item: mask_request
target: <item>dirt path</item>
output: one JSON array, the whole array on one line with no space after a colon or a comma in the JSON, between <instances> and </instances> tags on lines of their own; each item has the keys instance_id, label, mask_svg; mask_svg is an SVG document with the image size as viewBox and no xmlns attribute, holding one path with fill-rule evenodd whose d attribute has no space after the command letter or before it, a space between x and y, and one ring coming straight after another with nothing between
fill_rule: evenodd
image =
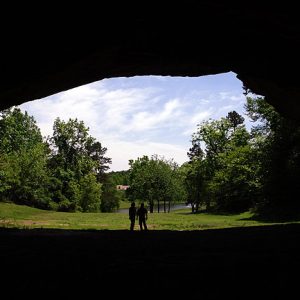
<instances>
[{"instance_id":1,"label":"dirt path","mask_svg":"<svg viewBox=\"0 0 300 300\"><path fill-rule=\"evenodd\" d=\"M29 295L79 296L97 293L95 299L112 299L117 296L142 299L141 294L153 299L163 295L167 298L181 296L187 299L220 299L227 296L236 299L254 298L261 299L288 299L287 294L298 289L298 277L300 266L300 225L282 225L280 226L269 226L185 232L159 231L149 231L145 233L124 231L78 231L56 230L28 230L0 229L1 292L8 290L8 299L15 299L16 294ZM104 294L109 296L102 298ZM93 299L88 297L81 299Z\"/></svg>"}]
</instances>

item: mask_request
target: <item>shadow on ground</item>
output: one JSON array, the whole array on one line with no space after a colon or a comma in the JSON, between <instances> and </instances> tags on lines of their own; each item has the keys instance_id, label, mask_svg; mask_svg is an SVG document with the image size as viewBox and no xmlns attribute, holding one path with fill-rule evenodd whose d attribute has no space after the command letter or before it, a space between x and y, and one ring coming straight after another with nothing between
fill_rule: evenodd
<instances>
[{"instance_id":1,"label":"shadow on ground","mask_svg":"<svg viewBox=\"0 0 300 300\"><path fill-rule=\"evenodd\" d=\"M17 297L38 296L41 300L50 295L58 298L85 295L85 299L97 298L101 299L106 298L111 299L123 297L142 299L146 298L169 299L173 297L188 299L218 299L226 297L237 299L253 298L266 299L287 299L288 295L297 292L298 282L297 274L300 268L300 224L283 225L196 231L150 231L146 232L112 231L77 231L36 229L32 230L0 229L1 292L9 295L4 299L13 299Z\"/></svg>"}]
</instances>

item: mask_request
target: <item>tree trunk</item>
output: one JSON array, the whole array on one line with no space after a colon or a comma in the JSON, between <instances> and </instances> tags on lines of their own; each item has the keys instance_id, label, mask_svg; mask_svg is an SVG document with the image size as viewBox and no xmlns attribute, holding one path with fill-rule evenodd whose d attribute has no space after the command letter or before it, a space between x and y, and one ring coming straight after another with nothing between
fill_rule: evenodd
<instances>
[{"instance_id":1,"label":"tree trunk","mask_svg":"<svg viewBox=\"0 0 300 300\"><path fill-rule=\"evenodd\" d=\"M153 213L154 205L153 201L151 199L150 204L150 213Z\"/></svg>"},{"instance_id":2,"label":"tree trunk","mask_svg":"<svg viewBox=\"0 0 300 300\"><path fill-rule=\"evenodd\" d=\"M149 207L150 213L153 213L154 209L154 202L152 198L152 196L150 193L149 202Z\"/></svg>"}]
</instances>

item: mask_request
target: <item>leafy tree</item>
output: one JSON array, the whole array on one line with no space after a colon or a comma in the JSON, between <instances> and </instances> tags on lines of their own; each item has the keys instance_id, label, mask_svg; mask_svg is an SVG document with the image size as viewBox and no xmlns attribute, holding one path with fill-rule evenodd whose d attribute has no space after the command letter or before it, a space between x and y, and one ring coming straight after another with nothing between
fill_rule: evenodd
<instances>
[{"instance_id":1,"label":"leafy tree","mask_svg":"<svg viewBox=\"0 0 300 300\"><path fill-rule=\"evenodd\" d=\"M7 196L6 198L7 193L11 188L19 183L19 171L20 169L15 159L14 158L16 157L5 153L0 153L0 199L2 200L6 200Z\"/></svg>"},{"instance_id":2,"label":"leafy tree","mask_svg":"<svg viewBox=\"0 0 300 300\"><path fill-rule=\"evenodd\" d=\"M278 114L279 113L261 97L252 98L247 96L247 103L245 107L248 115L255 124L252 129L252 136L260 153L262 191L261 196L257 198L256 209L257 213L262 216L273 215L274 217L287 218L294 215L299 210L300 206L295 195L299 195L300 191L299 183L300 179L300 125L291 120L288 120Z\"/></svg>"},{"instance_id":3,"label":"leafy tree","mask_svg":"<svg viewBox=\"0 0 300 300\"><path fill-rule=\"evenodd\" d=\"M116 189L116 187L109 177L107 177L103 184L101 201L100 206L101 211L104 212L112 212L117 209L119 208L120 202L120 195Z\"/></svg>"},{"instance_id":4,"label":"leafy tree","mask_svg":"<svg viewBox=\"0 0 300 300\"><path fill-rule=\"evenodd\" d=\"M13 108L0 112L0 199L5 200L12 200L17 203L48 209L55 209L61 211L98 211L100 207L101 187L100 181L103 180L111 159L104 156L107 149L89 135L89 130L82 121L70 119L66 122L56 119L53 126L54 132L53 136L44 141L33 117L21 112L20 108Z\"/></svg>"},{"instance_id":5,"label":"leafy tree","mask_svg":"<svg viewBox=\"0 0 300 300\"><path fill-rule=\"evenodd\" d=\"M11 200L17 203L24 204L41 208L48 208L50 200L49 194L46 188L48 179L47 167L47 157L49 150L44 142L39 129L33 117L28 115L27 112L23 113L19 108L12 108L1 112L0 127L0 159L2 166L0 175L1 199Z\"/></svg>"},{"instance_id":6,"label":"leafy tree","mask_svg":"<svg viewBox=\"0 0 300 300\"><path fill-rule=\"evenodd\" d=\"M107 147L102 147L102 144L91 137L89 137L86 144L87 153L88 157L90 157L95 164L94 166L94 170L96 173L98 182L103 182L106 175L105 173L109 168L108 164L111 164L112 161L111 158L104 156L107 151Z\"/></svg>"},{"instance_id":7,"label":"leafy tree","mask_svg":"<svg viewBox=\"0 0 300 300\"><path fill-rule=\"evenodd\" d=\"M197 212L199 205L205 202L208 207L210 207L212 199L211 193L207 193L209 183L220 166L219 159L219 154L224 152L228 148L231 131L231 124L225 117L220 120L212 120L204 121L197 126L197 131L192 136L192 145L197 145L197 155L191 152L189 154L191 166L186 178L186 183L188 190L189 201L192 205L192 211L194 211L194 205ZM204 150L201 150L201 144Z\"/></svg>"},{"instance_id":8,"label":"leafy tree","mask_svg":"<svg viewBox=\"0 0 300 300\"><path fill-rule=\"evenodd\" d=\"M204 152L201 147L201 142L202 140L197 138L196 135L194 135L192 141L192 146L189 150L187 154L190 160L201 160L204 156Z\"/></svg>"},{"instance_id":9,"label":"leafy tree","mask_svg":"<svg viewBox=\"0 0 300 300\"><path fill-rule=\"evenodd\" d=\"M214 120L204 121L197 126L197 131L192 136L192 144L198 144L202 142L205 144L205 156L211 159L216 158L218 154L224 152L228 143L231 132L230 133L231 123L227 119L223 118L220 120Z\"/></svg>"},{"instance_id":10,"label":"leafy tree","mask_svg":"<svg viewBox=\"0 0 300 300\"><path fill-rule=\"evenodd\" d=\"M192 213L197 212L201 204L203 203L204 197L202 197L204 188L204 174L202 168L202 161L200 160L193 160L188 163L181 166L181 168L184 168L185 175L184 182L186 189L186 202L191 205L192 209Z\"/></svg>"},{"instance_id":11,"label":"leafy tree","mask_svg":"<svg viewBox=\"0 0 300 300\"><path fill-rule=\"evenodd\" d=\"M16 203L24 204L44 209L49 209L50 207L51 196L47 189L48 178L47 161L47 157L46 155L47 151L44 144L40 143L30 149L19 151L17 156L15 152L13 159L17 162L18 168L17 174L19 174L19 179L18 184L12 187L10 195L10 199L14 199Z\"/></svg>"},{"instance_id":12,"label":"leafy tree","mask_svg":"<svg viewBox=\"0 0 300 300\"><path fill-rule=\"evenodd\" d=\"M244 123L244 118L239 114L235 111L230 111L232 112L229 112L226 118L227 118L232 126L234 131L237 127L239 125Z\"/></svg>"},{"instance_id":13,"label":"leafy tree","mask_svg":"<svg viewBox=\"0 0 300 300\"><path fill-rule=\"evenodd\" d=\"M236 147L225 153L219 154L219 160L220 166L209 183L209 189L213 198L214 198L216 205L216 210L219 211L234 213L245 211L253 207L254 201L258 194L260 186L260 182L258 181L257 170L258 165L256 153L250 145L246 145L244 146Z\"/></svg>"},{"instance_id":14,"label":"leafy tree","mask_svg":"<svg viewBox=\"0 0 300 300\"><path fill-rule=\"evenodd\" d=\"M101 184L97 182L96 178L93 174L89 174L87 175L86 175L80 179L80 206L83 212L95 212L99 211L100 207L100 202L102 190L101 189Z\"/></svg>"},{"instance_id":15,"label":"leafy tree","mask_svg":"<svg viewBox=\"0 0 300 300\"><path fill-rule=\"evenodd\" d=\"M108 175L112 182L113 183L116 185L129 185L129 170L124 170L122 171L113 171L108 173Z\"/></svg>"},{"instance_id":16,"label":"leafy tree","mask_svg":"<svg viewBox=\"0 0 300 300\"><path fill-rule=\"evenodd\" d=\"M89 128L86 127L83 121L79 121L76 119L69 119L66 123L58 118L54 122L53 131L54 129L53 137L49 139L49 144L52 151L52 156L49 162L49 166L52 176L58 180L52 180L52 187L59 210L73 211L78 209L84 211L97 211L100 207L101 196L100 183L105 180L105 171L109 168L108 164L111 163L111 159L104 156L108 148L103 147L96 139L89 135ZM99 198L92 199L92 195Z\"/></svg>"},{"instance_id":17,"label":"leafy tree","mask_svg":"<svg viewBox=\"0 0 300 300\"><path fill-rule=\"evenodd\" d=\"M29 149L33 147L37 144L42 143L43 139L40 130L36 124L35 119L31 116L29 116L27 112L23 113L21 111L19 108L15 107L4 110L0 112L0 152L5 153L19 152L22 149Z\"/></svg>"},{"instance_id":18,"label":"leafy tree","mask_svg":"<svg viewBox=\"0 0 300 300\"><path fill-rule=\"evenodd\" d=\"M278 130L281 124L282 120L278 112L274 109L274 107L269 104L265 101L264 97L254 97L256 98L247 97L246 100L245 108L247 116L256 124L252 128L252 132L254 135L257 131L258 134L266 136L274 134L276 130Z\"/></svg>"},{"instance_id":19,"label":"leafy tree","mask_svg":"<svg viewBox=\"0 0 300 300\"><path fill-rule=\"evenodd\" d=\"M166 200L170 206L171 201L175 201L179 198L178 193L178 187L176 184L176 176L174 176L178 165L172 160L167 160L162 157L158 157L158 155L153 155L150 159L147 155L134 161L130 159L129 163L130 167L129 172L129 182L130 188L126 191L130 200L142 200L149 203L151 213L153 212L155 199L157 201L158 211L162 200L164 204L164 211L166 211Z\"/></svg>"},{"instance_id":20,"label":"leafy tree","mask_svg":"<svg viewBox=\"0 0 300 300\"><path fill-rule=\"evenodd\" d=\"M75 174L78 181L81 176L87 174L92 171L94 165L92 159L87 155L86 144L89 137L88 132L89 129L85 127L84 122L76 119L71 119L67 122L62 121L58 118L54 121L53 130L53 136L50 140L50 144L54 154L53 158L56 162L56 164L60 166L65 170L72 170Z\"/></svg>"},{"instance_id":21,"label":"leafy tree","mask_svg":"<svg viewBox=\"0 0 300 300\"><path fill-rule=\"evenodd\" d=\"M253 168L254 162L253 145L250 144L250 135L247 131L243 123L244 119L240 115L235 112L230 112L227 117L219 120L213 120L205 121L198 125L197 132L192 135L192 145L198 145L199 150L202 142L204 151L197 150L198 156L190 152L190 168L186 178L186 184L188 188L189 202L196 206L196 212L200 204L206 204L207 208L214 207L215 210L228 212L248 210L252 204L252 197L257 194L258 185L256 184L257 174Z\"/></svg>"}]
</instances>

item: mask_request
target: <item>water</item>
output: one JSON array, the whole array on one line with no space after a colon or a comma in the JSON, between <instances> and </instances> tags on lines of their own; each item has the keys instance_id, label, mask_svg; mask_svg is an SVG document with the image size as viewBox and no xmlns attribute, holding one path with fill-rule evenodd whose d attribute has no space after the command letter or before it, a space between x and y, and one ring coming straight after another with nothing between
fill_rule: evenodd
<instances>
[{"instance_id":1,"label":"water","mask_svg":"<svg viewBox=\"0 0 300 300\"><path fill-rule=\"evenodd\" d=\"M180 209L190 208L191 206L183 203L179 203L177 204L172 204L170 207L170 211L172 211ZM121 213L128 213L129 207L130 207L130 203L128 203L128 208L122 209L117 210L116 212ZM164 205L162 204L160 204L160 212L164 213ZM157 205L155 205L154 208L154 212L157 212ZM168 212L168 204L166 204L166 212ZM147 206L148 212L151 210ZM139 206L137 203L136 207L138 208Z\"/></svg>"}]
</instances>

